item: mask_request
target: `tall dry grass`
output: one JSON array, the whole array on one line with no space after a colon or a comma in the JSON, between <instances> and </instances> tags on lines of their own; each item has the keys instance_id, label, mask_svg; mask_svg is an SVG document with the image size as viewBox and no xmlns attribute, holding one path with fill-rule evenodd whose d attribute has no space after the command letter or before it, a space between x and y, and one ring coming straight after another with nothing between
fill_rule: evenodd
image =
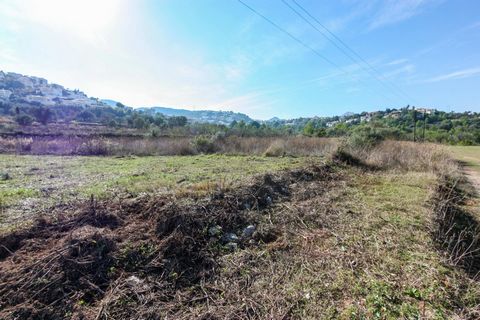
<instances>
[{"instance_id":1,"label":"tall dry grass","mask_svg":"<svg viewBox=\"0 0 480 320\"><path fill-rule=\"evenodd\" d=\"M195 145L195 137L107 137L67 137L63 136L51 137L34 136L26 138L20 137L12 137L0 138L0 153L11 154L56 155L101 155L110 156L133 155L143 156L154 155L192 155L201 153L202 149ZM208 139L216 153L231 155L301 156L326 156L334 152L339 144L338 139L302 137L246 137L231 136L219 138L212 137Z\"/></svg>"},{"instance_id":2,"label":"tall dry grass","mask_svg":"<svg viewBox=\"0 0 480 320\"><path fill-rule=\"evenodd\" d=\"M440 145L428 143L417 143L405 141L394 141L388 140L380 143L373 147L367 148L358 147L354 148L348 146L344 147L346 151L370 166L385 169L391 169L413 171L428 171L437 173L447 176L457 175L459 170L459 166L445 147Z\"/></svg>"},{"instance_id":3,"label":"tall dry grass","mask_svg":"<svg viewBox=\"0 0 480 320\"><path fill-rule=\"evenodd\" d=\"M238 154L276 156L324 156L333 153L338 147L339 143L337 139L328 138L298 137L241 137L231 136L218 143L220 153L227 154Z\"/></svg>"}]
</instances>

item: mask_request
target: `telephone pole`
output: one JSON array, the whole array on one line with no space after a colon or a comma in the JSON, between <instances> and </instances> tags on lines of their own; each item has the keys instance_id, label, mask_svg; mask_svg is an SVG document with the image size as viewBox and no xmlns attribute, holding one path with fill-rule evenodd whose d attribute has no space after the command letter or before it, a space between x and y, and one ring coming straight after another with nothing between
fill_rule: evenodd
<instances>
[{"instance_id":1,"label":"telephone pole","mask_svg":"<svg viewBox=\"0 0 480 320\"><path fill-rule=\"evenodd\" d=\"M423 113L423 129L422 140L425 141L425 137L426 125L426 120L427 114L425 110Z\"/></svg>"},{"instance_id":2,"label":"telephone pole","mask_svg":"<svg viewBox=\"0 0 480 320\"><path fill-rule=\"evenodd\" d=\"M414 124L413 133L413 141L416 142L416 110L414 106L413 108L413 126Z\"/></svg>"}]
</instances>

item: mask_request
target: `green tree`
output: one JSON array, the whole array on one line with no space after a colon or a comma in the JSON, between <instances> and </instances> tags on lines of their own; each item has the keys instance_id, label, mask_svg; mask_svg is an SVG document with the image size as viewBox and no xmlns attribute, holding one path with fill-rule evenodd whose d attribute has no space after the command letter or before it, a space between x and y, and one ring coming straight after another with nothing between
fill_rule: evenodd
<instances>
[{"instance_id":1,"label":"green tree","mask_svg":"<svg viewBox=\"0 0 480 320\"><path fill-rule=\"evenodd\" d=\"M186 126L186 125L188 121L186 117L184 116L172 116L167 119L168 125L171 127L181 127Z\"/></svg>"},{"instance_id":2,"label":"green tree","mask_svg":"<svg viewBox=\"0 0 480 320\"><path fill-rule=\"evenodd\" d=\"M51 121L55 118L55 112L50 109L51 108L45 107L39 107L33 112L36 119L36 120L44 125Z\"/></svg>"},{"instance_id":3,"label":"green tree","mask_svg":"<svg viewBox=\"0 0 480 320\"><path fill-rule=\"evenodd\" d=\"M139 117L136 117L133 122L133 126L138 129L143 129L147 127L147 124L143 118Z\"/></svg>"},{"instance_id":4,"label":"green tree","mask_svg":"<svg viewBox=\"0 0 480 320\"><path fill-rule=\"evenodd\" d=\"M75 117L76 119L77 120L81 122L91 122L95 121L96 118L94 114L91 112L87 110L84 110L81 112Z\"/></svg>"},{"instance_id":5,"label":"green tree","mask_svg":"<svg viewBox=\"0 0 480 320\"><path fill-rule=\"evenodd\" d=\"M315 127L313 121L309 120L303 129L303 134L307 136L313 136L315 132Z\"/></svg>"},{"instance_id":6,"label":"green tree","mask_svg":"<svg viewBox=\"0 0 480 320\"><path fill-rule=\"evenodd\" d=\"M30 115L26 114L20 114L15 117L15 121L19 124L23 126L27 125L31 125L33 123L34 119Z\"/></svg>"}]
</instances>

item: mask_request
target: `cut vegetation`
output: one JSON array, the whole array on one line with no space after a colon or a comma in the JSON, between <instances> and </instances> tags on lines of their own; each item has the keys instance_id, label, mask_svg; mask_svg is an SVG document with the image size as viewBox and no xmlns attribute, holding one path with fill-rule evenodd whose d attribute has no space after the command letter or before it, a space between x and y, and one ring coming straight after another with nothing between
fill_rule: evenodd
<instances>
[{"instance_id":1,"label":"cut vegetation","mask_svg":"<svg viewBox=\"0 0 480 320\"><path fill-rule=\"evenodd\" d=\"M0 318L153 319L399 319L478 319L480 315L480 284L476 273L478 228L443 228L443 222L469 218L478 224L478 215L467 205L476 200L470 196L455 164L438 147L426 145L419 149L415 144L387 142L363 151L347 145L331 159L308 164L306 159L274 158L247 158L277 169L265 175L258 168L255 179L244 175L233 184L219 184L203 193L161 194L151 192L135 196L94 198L77 203L73 213L60 215L46 214L30 228L22 228L4 235L0 252ZM196 159L204 166L218 162L235 168L235 162L248 167L241 157L199 156L194 158L154 158L126 159L72 158L64 161L98 161L98 166L117 161L175 161L172 166L186 170L194 181L195 172L180 165ZM463 201L453 201L445 195L461 196ZM451 183L457 182L454 195Z\"/></svg>"},{"instance_id":2,"label":"cut vegetation","mask_svg":"<svg viewBox=\"0 0 480 320\"><path fill-rule=\"evenodd\" d=\"M274 172L282 169L299 167L309 162L309 158L237 156L210 155L203 156L141 157L68 157L0 155L0 165L2 176L0 180L0 229L10 229L16 224L25 222L26 218L32 218L37 214L58 208L62 210L73 203L92 198L114 198L119 195L124 196L137 196L142 193L164 193L204 195L220 188L231 187L245 181L254 175L267 172Z\"/></svg>"}]
</instances>

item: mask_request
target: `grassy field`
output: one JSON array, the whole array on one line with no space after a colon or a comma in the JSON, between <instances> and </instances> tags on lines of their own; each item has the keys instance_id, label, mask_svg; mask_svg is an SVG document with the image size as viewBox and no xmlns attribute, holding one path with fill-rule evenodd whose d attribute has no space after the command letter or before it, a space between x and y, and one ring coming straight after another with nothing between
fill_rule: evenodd
<instances>
[{"instance_id":1,"label":"grassy field","mask_svg":"<svg viewBox=\"0 0 480 320\"><path fill-rule=\"evenodd\" d=\"M449 149L457 159L464 162L469 167L479 172L480 172L480 146L450 146Z\"/></svg>"},{"instance_id":2,"label":"grassy field","mask_svg":"<svg viewBox=\"0 0 480 320\"><path fill-rule=\"evenodd\" d=\"M68 203L73 200L87 199L92 195L96 198L111 197L120 194L130 194L134 196L140 193L163 193L167 192L204 194L218 188L225 188L242 182L254 175L303 165L309 158L277 157L273 158L249 156L233 156L211 155L202 156L112 157L77 157L0 155L0 205L3 209L0 222L15 220L19 215L28 216L30 212L41 210L56 204Z\"/></svg>"},{"instance_id":3,"label":"grassy field","mask_svg":"<svg viewBox=\"0 0 480 320\"><path fill-rule=\"evenodd\" d=\"M457 310L475 308L479 302L480 286L469 280L458 270L446 264L430 235L431 213L427 204L430 194L430 186L435 183L435 175L421 172L375 174L350 172L346 188L332 192L327 214L324 201L308 199L278 213L297 215L307 221L303 226L293 225L288 227L283 243L289 247L278 250L255 250L226 257L223 262L227 265L221 275L225 282L219 290L227 291L236 283L242 283L242 274L255 279L254 284L241 300L250 298L271 312L266 318L282 318L286 313L295 319L453 319ZM292 305L292 310L281 310L281 305ZM272 213L274 223L284 220ZM270 291L276 292L275 298L264 293ZM312 218L307 212L312 212L316 215ZM266 271L261 271L258 265L263 266ZM275 305L278 309L268 309ZM245 265L246 255L249 260Z\"/></svg>"},{"instance_id":4,"label":"grassy field","mask_svg":"<svg viewBox=\"0 0 480 320\"><path fill-rule=\"evenodd\" d=\"M9 248L0 252L5 258L0 264L8 272L0 273L0 285L9 289L0 292L0 316L15 314L1 310L2 303L18 315L55 314L61 317L82 314L88 319L105 318L150 318L193 319L197 318L242 319L478 319L480 315L480 283L477 275L452 261L448 251L435 236L437 212L432 204L438 191L439 173L452 166L452 161L443 162L436 145L429 149L415 144L389 143L367 153L374 170L366 164L357 166L335 161L324 164L320 158L205 156L119 158L93 157L1 156L3 170L11 177L0 184L3 200L22 218L28 215L23 203L27 200L37 206L93 196L108 199L119 194L150 194L119 205L113 198L93 207L88 203L69 209L79 216L61 218L24 234L20 231L4 241ZM478 207L477 200L467 199L460 207L463 218L472 207ZM220 197L195 197L228 186ZM476 158L473 150L467 148L454 150L466 157ZM251 207L252 198L264 201L262 206ZM275 172L271 177L251 177L265 172ZM162 197L166 193L175 193L179 197ZM253 234L246 236L245 229L254 228ZM81 270L73 276L64 270ZM178 201L181 195L191 200L186 202ZM318 166L304 167L314 161ZM294 172L278 170L296 168ZM39 303L30 308L32 300Z\"/></svg>"}]
</instances>

